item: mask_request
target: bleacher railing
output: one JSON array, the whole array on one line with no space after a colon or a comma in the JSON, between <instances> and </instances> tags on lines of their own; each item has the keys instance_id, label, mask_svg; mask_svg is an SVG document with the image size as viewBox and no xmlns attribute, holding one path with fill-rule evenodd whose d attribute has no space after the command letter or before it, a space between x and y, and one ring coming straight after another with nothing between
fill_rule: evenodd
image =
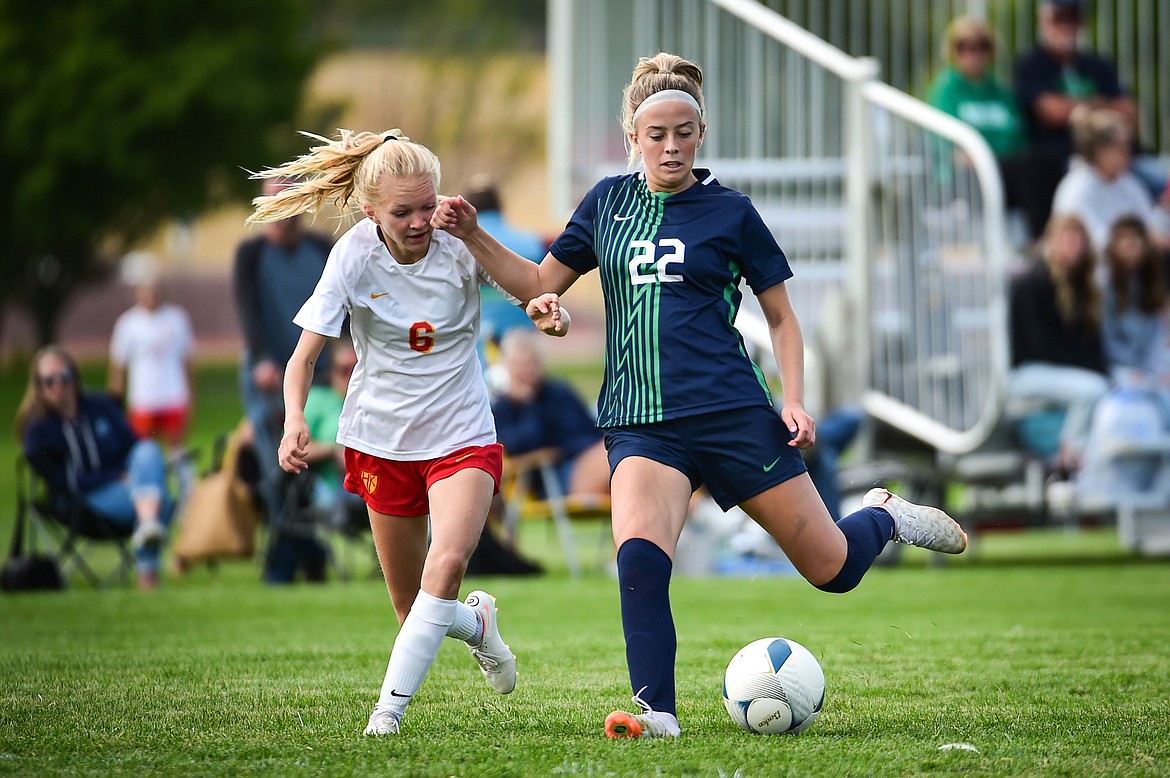
<instances>
[{"instance_id":1,"label":"bleacher railing","mask_svg":"<svg viewBox=\"0 0 1170 778\"><path fill-rule=\"evenodd\" d=\"M795 266L790 291L808 341L829 373L810 382L825 387L821 406L861 401L872 415L946 453L966 453L981 444L998 419L1007 364L1005 304L1007 254L1001 186L993 157L981 137L967 126L878 81L877 61L852 57L753 0L550 0L550 167L554 207L565 214L600 176L625 171L625 152L617 120L621 91L639 57L670 50L703 67L710 127L697 165L711 168L721 182L749 195ZM747 340L770 355L766 328L747 302L737 325ZM774 368L769 358L758 360L765 369Z\"/></svg>"}]
</instances>

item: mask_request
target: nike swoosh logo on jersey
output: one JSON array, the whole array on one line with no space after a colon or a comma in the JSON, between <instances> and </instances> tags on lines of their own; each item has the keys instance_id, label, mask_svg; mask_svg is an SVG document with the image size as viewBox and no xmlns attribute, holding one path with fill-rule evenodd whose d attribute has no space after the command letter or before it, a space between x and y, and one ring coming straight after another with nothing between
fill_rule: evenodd
<instances>
[{"instance_id":1,"label":"nike swoosh logo on jersey","mask_svg":"<svg viewBox=\"0 0 1170 778\"><path fill-rule=\"evenodd\" d=\"M766 473L770 472L779 462L782 456L778 456L772 463L763 467L763 471Z\"/></svg>"},{"instance_id":2,"label":"nike swoosh logo on jersey","mask_svg":"<svg viewBox=\"0 0 1170 778\"><path fill-rule=\"evenodd\" d=\"M370 299L376 299L380 298L389 294L389 292L383 292L379 293L370 293Z\"/></svg>"},{"instance_id":3,"label":"nike swoosh logo on jersey","mask_svg":"<svg viewBox=\"0 0 1170 778\"><path fill-rule=\"evenodd\" d=\"M630 214L626 215L614 215L614 221L623 221L628 220L634 218L635 214Z\"/></svg>"}]
</instances>

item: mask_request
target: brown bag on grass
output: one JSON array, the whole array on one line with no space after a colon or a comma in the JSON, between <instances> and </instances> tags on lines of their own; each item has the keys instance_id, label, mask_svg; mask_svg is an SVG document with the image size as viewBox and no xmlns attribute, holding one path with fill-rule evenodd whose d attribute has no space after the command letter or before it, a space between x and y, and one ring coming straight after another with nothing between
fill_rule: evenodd
<instances>
[{"instance_id":1,"label":"brown bag on grass","mask_svg":"<svg viewBox=\"0 0 1170 778\"><path fill-rule=\"evenodd\" d=\"M242 442L241 428L237 428L227 437L219 467L194 483L182 512L178 534L172 552L176 565L180 570L196 562L210 562L226 558L250 558L255 550L256 529L260 518L259 508L247 483L241 478L239 465Z\"/></svg>"}]
</instances>

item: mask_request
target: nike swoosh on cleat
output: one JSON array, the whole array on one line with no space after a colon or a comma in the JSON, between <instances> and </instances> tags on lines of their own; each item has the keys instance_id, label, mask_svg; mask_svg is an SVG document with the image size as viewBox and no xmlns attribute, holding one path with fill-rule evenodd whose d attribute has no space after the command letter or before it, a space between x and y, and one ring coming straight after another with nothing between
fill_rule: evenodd
<instances>
[{"instance_id":1,"label":"nike swoosh on cleat","mask_svg":"<svg viewBox=\"0 0 1170 778\"><path fill-rule=\"evenodd\" d=\"M767 473L771 471L779 462L782 456L778 456L773 462L767 465L763 466L763 471Z\"/></svg>"},{"instance_id":2,"label":"nike swoosh on cleat","mask_svg":"<svg viewBox=\"0 0 1170 778\"><path fill-rule=\"evenodd\" d=\"M389 292L383 292L379 293L370 293L370 299L376 299L380 298L389 294Z\"/></svg>"},{"instance_id":3,"label":"nike swoosh on cleat","mask_svg":"<svg viewBox=\"0 0 1170 778\"><path fill-rule=\"evenodd\" d=\"M628 220L634 218L635 214L631 214L627 215L614 215L614 221L623 221Z\"/></svg>"},{"instance_id":4,"label":"nike swoosh on cleat","mask_svg":"<svg viewBox=\"0 0 1170 778\"><path fill-rule=\"evenodd\" d=\"M392 689L391 696L395 697L404 698L409 698L413 695L407 694L399 694L396 690Z\"/></svg>"}]
</instances>

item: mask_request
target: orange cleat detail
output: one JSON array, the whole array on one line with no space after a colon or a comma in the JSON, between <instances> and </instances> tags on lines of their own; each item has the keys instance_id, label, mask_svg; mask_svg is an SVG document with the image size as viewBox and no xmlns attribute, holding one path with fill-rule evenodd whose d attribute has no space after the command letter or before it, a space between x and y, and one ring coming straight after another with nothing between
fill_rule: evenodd
<instances>
[{"instance_id":1,"label":"orange cleat detail","mask_svg":"<svg viewBox=\"0 0 1170 778\"><path fill-rule=\"evenodd\" d=\"M642 727L634 715L621 711L614 711L607 717L604 727L607 738L614 739L630 739L642 737Z\"/></svg>"}]
</instances>

